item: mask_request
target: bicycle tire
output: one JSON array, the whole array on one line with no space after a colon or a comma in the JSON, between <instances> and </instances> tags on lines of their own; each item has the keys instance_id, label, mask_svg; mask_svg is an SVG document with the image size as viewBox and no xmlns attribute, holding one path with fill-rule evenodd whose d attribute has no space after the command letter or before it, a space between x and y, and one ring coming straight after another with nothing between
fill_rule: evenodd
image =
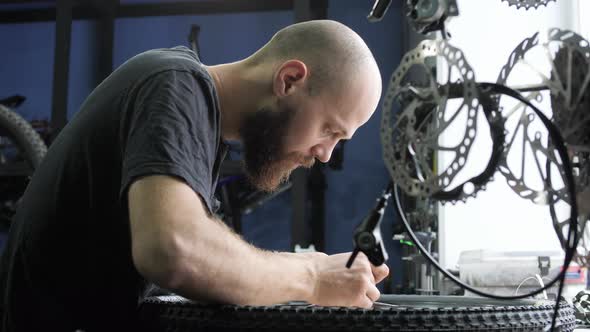
<instances>
[{"instance_id":1,"label":"bicycle tire","mask_svg":"<svg viewBox=\"0 0 590 332\"><path fill-rule=\"evenodd\" d=\"M172 295L146 298L140 306L139 317L143 330L175 332L194 331L362 331L541 331L550 324L555 306L555 301L520 300L516 301L502 301L476 297L443 296L383 295L379 301L388 304L370 309L339 307L327 307L289 304L269 306L248 306L203 304ZM561 302L556 324L561 332L572 332L575 327L575 317L573 308L565 302Z\"/></svg>"},{"instance_id":2,"label":"bicycle tire","mask_svg":"<svg viewBox=\"0 0 590 332\"><path fill-rule=\"evenodd\" d=\"M24 158L32 169L33 170L37 168L43 159L47 151L47 147L41 137L29 123L29 122L17 113L5 106L0 104L0 128L6 132L23 154Z\"/></svg>"}]
</instances>

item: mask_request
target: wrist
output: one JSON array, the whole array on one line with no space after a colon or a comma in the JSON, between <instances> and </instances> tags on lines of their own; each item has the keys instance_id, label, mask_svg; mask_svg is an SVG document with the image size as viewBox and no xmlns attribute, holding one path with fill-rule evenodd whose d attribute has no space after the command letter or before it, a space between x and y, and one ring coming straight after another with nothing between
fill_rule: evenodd
<instances>
[{"instance_id":1,"label":"wrist","mask_svg":"<svg viewBox=\"0 0 590 332\"><path fill-rule=\"evenodd\" d=\"M317 285L319 270L317 260L310 256L305 257L304 272L306 283L307 284L305 296L303 300L309 303L316 303Z\"/></svg>"},{"instance_id":2,"label":"wrist","mask_svg":"<svg viewBox=\"0 0 590 332\"><path fill-rule=\"evenodd\" d=\"M310 303L314 303L315 299L318 270L317 260L312 257L315 255L295 253L281 253L282 256L289 260L293 269L288 277L292 280L291 285L292 286L290 299L298 301L304 301Z\"/></svg>"}]
</instances>

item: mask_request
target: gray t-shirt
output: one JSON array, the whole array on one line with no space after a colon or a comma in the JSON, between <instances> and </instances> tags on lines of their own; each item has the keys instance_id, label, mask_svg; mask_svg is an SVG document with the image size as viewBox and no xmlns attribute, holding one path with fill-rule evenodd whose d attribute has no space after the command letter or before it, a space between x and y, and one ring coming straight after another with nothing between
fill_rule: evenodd
<instances>
[{"instance_id":1,"label":"gray t-shirt","mask_svg":"<svg viewBox=\"0 0 590 332\"><path fill-rule=\"evenodd\" d=\"M219 105L213 81L194 53L185 47L149 51L133 57L115 71L92 92L79 111L51 145L45 159L33 176L12 223L6 248L0 259L0 311L3 317L3 331L62 330L127 330L135 324L135 312L147 285L135 269L132 259L127 200L127 189L137 178L155 174L163 174L180 178L202 197L208 209L214 211L217 204L213 194L226 148L221 139Z\"/></svg>"}]
</instances>

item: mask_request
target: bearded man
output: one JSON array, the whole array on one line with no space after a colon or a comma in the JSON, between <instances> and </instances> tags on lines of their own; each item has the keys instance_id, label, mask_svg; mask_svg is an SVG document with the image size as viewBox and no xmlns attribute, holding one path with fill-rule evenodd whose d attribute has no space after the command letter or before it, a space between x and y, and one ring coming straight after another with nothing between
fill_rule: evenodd
<instances>
[{"instance_id":1,"label":"bearded man","mask_svg":"<svg viewBox=\"0 0 590 332\"><path fill-rule=\"evenodd\" d=\"M279 31L263 48L239 62L210 66L202 64L195 53L184 47L153 50L137 55L118 68L91 93L78 112L52 144L42 164L34 173L11 226L8 243L0 262L0 310L4 331L93 331L132 330L136 323L137 306L151 283L190 299L260 306L300 299L317 305L370 307L380 294L375 285L388 274L387 266L373 267L362 254L349 270L345 266L349 253L330 255L319 253L296 254L264 251L247 243L216 218L214 191L228 140L243 143L245 171L251 183L261 190L272 191L298 166L310 167L315 160L326 163L339 139L349 139L375 112L381 92L381 79L376 62L363 40L349 28L335 21L321 20L291 25Z\"/></svg>"}]
</instances>

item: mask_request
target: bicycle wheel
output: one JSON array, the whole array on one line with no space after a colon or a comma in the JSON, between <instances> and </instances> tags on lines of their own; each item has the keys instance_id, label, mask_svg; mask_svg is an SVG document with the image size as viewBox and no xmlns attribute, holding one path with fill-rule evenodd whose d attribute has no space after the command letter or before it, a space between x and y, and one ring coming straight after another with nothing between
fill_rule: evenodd
<instances>
[{"instance_id":1,"label":"bicycle wheel","mask_svg":"<svg viewBox=\"0 0 590 332\"><path fill-rule=\"evenodd\" d=\"M17 113L6 107L0 104L0 130L3 136L8 136L18 148L28 165L31 169L35 169L41 162L47 152L47 148L40 136L33 128L28 121L23 118Z\"/></svg>"},{"instance_id":2,"label":"bicycle wheel","mask_svg":"<svg viewBox=\"0 0 590 332\"><path fill-rule=\"evenodd\" d=\"M46 145L40 136L26 120L6 106L0 104L0 223L0 232L5 232L10 226L11 219L15 212L19 201L28 183L30 177L43 159L47 151Z\"/></svg>"},{"instance_id":3,"label":"bicycle wheel","mask_svg":"<svg viewBox=\"0 0 590 332\"><path fill-rule=\"evenodd\" d=\"M177 332L190 331L330 331L542 331L551 321L555 302L532 300L504 301L475 297L443 296L383 295L379 302L383 303L371 309L311 306L304 304L291 304L268 306L213 305L190 301L178 296L163 296L147 298L140 307L140 319L143 329L153 331L173 331ZM562 302L556 324L562 332L574 331L575 326L574 311L570 305Z\"/></svg>"}]
</instances>

